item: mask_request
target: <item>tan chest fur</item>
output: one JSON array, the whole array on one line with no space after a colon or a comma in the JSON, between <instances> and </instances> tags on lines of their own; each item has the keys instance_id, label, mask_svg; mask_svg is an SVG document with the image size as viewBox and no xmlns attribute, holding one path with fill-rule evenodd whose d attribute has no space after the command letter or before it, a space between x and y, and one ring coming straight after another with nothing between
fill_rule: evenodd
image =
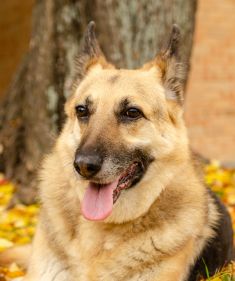
<instances>
[{"instance_id":1,"label":"tan chest fur","mask_svg":"<svg viewBox=\"0 0 235 281\"><path fill-rule=\"evenodd\" d=\"M187 199L188 203L181 200L186 206L177 206L177 202L176 198L179 194L174 195L168 192L165 196L173 198L175 195L175 202L171 201L171 211L167 212L166 206L162 206L163 202L156 202L152 207L149 213L133 222L117 225L90 222L80 217L76 242L68 248L69 252L73 252L74 259L71 263L77 264L73 271L75 276L80 281L108 281L112 280L116 281L139 280L151 280L161 269L161 264L177 254L186 245L193 235L196 242L192 247L200 249L204 243L199 237L201 234L209 236L210 234L204 225L204 221L201 212L197 211L199 206L197 200L193 206L188 196ZM184 210L187 209L187 214ZM197 252L195 249L195 256ZM189 209L188 204L191 206Z\"/></svg>"},{"instance_id":2,"label":"tan chest fur","mask_svg":"<svg viewBox=\"0 0 235 281\"><path fill-rule=\"evenodd\" d=\"M141 233L136 233L132 226L120 227L114 226L116 227L108 226L110 227L95 225L91 226L89 222L88 223L82 220L80 227L80 231L78 246L80 262L81 266L77 270L76 274L81 281L110 280L130 280L130 278L137 274L145 268L146 264L153 266L157 256L162 256L162 253L153 248L153 239L151 234ZM110 231L112 227L114 231Z\"/></svg>"}]
</instances>

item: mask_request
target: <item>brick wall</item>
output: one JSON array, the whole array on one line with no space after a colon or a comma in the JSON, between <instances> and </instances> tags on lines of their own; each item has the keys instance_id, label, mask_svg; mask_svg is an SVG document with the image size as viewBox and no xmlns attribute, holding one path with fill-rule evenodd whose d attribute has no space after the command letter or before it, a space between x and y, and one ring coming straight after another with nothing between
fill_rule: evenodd
<instances>
[{"instance_id":1,"label":"brick wall","mask_svg":"<svg viewBox=\"0 0 235 281\"><path fill-rule=\"evenodd\" d=\"M2 0L0 3L0 97L4 94L12 78L12 76L20 62L24 54L28 48L30 32L31 28L31 18L32 8L34 0L25 0L21 1L17 0L8 0L6 1Z\"/></svg>"},{"instance_id":2,"label":"brick wall","mask_svg":"<svg viewBox=\"0 0 235 281\"><path fill-rule=\"evenodd\" d=\"M199 0L199 5L197 15L197 20L194 46L191 60L192 64L187 92L185 115L191 141L193 147L207 157L217 159L224 161L231 161L235 163L235 0Z\"/></svg>"}]
</instances>

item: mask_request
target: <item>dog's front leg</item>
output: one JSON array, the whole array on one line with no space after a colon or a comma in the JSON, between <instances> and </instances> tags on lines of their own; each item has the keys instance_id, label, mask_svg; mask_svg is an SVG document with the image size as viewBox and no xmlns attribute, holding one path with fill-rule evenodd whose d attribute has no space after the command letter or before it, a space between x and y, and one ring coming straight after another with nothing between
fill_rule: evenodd
<instances>
[{"instance_id":1,"label":"dog's front leg","mask_svg":"<svg viewBox=\"0 0 235 281\"><path fill-rule=\"evenodd\" d=\"M60 263L53 259L48 260L45 256L44 258L45 262L41 261L37 265L35 264L30 267L28 272L23 280L24 281L71 281L66 267L62 267Z\"/></svg>"},{"instance_id":2,"label":"dog's front leg","mask_svg":"<svg viewBox=\"0 0 235 281\"><path fill-rule=\"evenodd\" d=\"M39 226L33 243L33 253L30 259L29 268L28 266L28 271L23 281L71 281L68 271L68 266L60 258L55 255L48 244L44 233Z\"/></svg>"}]
</instances>

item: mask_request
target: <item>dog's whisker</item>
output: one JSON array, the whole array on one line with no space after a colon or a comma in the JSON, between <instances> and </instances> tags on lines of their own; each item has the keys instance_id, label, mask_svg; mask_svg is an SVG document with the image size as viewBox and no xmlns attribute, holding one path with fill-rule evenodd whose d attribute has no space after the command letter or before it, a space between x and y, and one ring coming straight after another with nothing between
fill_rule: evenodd
<instances>
[{"instance_id":1,"label":"dog's whisker","mask_svg":"<svg viewBox=\"0 0 235 281\"><path fill-rule=\"evenodd\" d=\"M70 162L65 163L64 162L63 167L66 167L73 164L73 162L71 160Z\"/></svg>"}]
</instances>

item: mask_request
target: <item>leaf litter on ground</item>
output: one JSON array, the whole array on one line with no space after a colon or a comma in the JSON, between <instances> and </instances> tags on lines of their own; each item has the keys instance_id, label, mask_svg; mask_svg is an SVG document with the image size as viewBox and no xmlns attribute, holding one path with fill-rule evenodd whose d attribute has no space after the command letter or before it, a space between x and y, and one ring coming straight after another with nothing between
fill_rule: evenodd
<instances>
[{"instance_id":1,"label":"leaf litter on ground","mask_svg":"<svg viewBox=\"0 0 235 281\"><path fill-rule=\"evenodd\" d=\"M15 192L15 186L2 175L0 175L0 251L3 251L13 246L31 243L35 231L39 209L39 205L35 204L27 206L22 204L17 204L12 208L8 208L10 202ZM205 182L223 201L226 205L231 215L234 229L235 231L235 169L223 168L218 161L212 161L210 164L205 166ZM15 262L8 267L0 267L0 281L10 281L20 279L25 273L24 269L20 268ZM208 276L207 281L235 281L235 262L232 262L226 267L217 272L214 276ZM207 268L205 264L205 273Z\"/></svg>"}]
</instances>

